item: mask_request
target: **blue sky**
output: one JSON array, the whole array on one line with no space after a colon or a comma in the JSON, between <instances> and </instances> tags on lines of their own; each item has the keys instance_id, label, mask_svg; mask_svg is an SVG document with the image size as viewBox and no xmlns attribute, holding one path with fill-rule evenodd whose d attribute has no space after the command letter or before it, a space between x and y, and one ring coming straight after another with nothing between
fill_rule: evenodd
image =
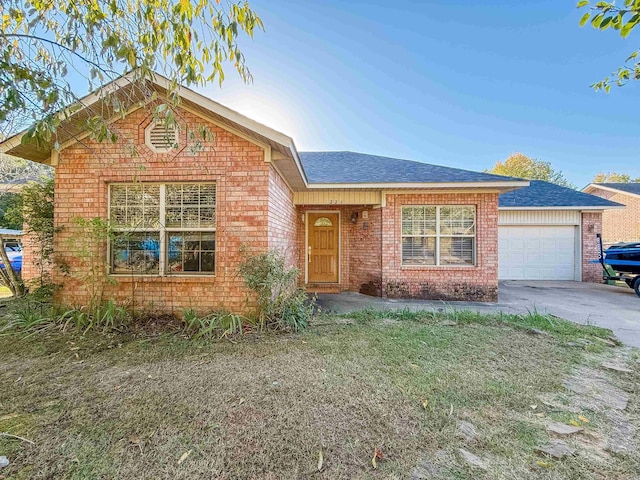
<instances>
[{"instance_id":1,"label":"blue sky","mask_svg":"<svg viewBox=\"0 0 640 480\"><path fill-rule=\"evenodd\" d=\"M575 1L511 0L421 2L252 0L251 4L265 22L265 32L242 44L255 82L245 86L229 68L222 89L214 84L200 92L293 137L299 150L352 150L476 170L486 169L516 151L550 162L580 188L599 171L621 171L639 177L638 140L640 85L630 84L607 95L588 86L616 69L636 46L637 31L624 40L611 31L599 32L589 27L577 27L582 11L575 8Z\"/></svg>"}]
</instances>

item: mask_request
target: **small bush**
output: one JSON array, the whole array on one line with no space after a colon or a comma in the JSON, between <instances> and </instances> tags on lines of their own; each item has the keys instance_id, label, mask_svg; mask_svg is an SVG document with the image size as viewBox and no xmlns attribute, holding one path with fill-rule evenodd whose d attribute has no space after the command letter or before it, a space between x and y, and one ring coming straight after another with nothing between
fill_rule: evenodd
<instances>
[{"instance_id":1,"label":"small bush","mask_svg":"<svg viewBox=\"0 0 640 480\"><path fill-rule=\"evenodd\" d=\"M265 253L250 256L245 253L245 257L239 268L240 275L244 278L245 284L257 294L256 318L262 328L272 328L287 331L298 331L306 327L313 312L313 302L310 302L304 290L297 286L299 271L296 267L288 266L283 254L275 250L271 250Z\"/></svg>"}]
</instances>

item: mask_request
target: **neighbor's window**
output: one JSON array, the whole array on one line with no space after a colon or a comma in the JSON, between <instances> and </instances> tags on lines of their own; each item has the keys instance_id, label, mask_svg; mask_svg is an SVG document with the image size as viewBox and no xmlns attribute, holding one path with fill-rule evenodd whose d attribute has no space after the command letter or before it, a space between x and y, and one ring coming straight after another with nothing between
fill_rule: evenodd
<instances>
[{"instance_id":1,"label":"neighbor's window","mask_svg":"<svg viewBox=\"0 0 640 480\"><path fill-rule=\"evenodd\" d=\"M459 265L475 265L475 259L476 211L475 206L404 206L402 210L402 265L432 265L436 266Z\"/></svg>"},{"instance_id":2,"label":"neighbor's window","mask_svg":"<svg viewBox=\"0 0 640 480\"><path fill-rule=\"evenodd\" d=\"M152 184L139 183L135 184L110 184L110 223L115 235L110 246L110 269L113 274L214 274L215 269L216 215L216 185L212 183L194 184L189 183L163 184Z\"/></svg>"}]
</instances>

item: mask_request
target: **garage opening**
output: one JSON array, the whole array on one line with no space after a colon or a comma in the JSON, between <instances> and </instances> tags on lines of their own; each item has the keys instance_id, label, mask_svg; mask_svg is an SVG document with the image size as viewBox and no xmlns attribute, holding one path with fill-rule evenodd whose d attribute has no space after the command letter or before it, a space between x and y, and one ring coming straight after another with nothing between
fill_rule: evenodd
<instances>
[{"instance_id":1,"label":"garage opening","mask_svg":"<svg viewBox=\"0 0 640 480\"><path fill-rule=\"evenodd\" d=\"M499 249L499 280L575 280L579 275L579 264L577 266L578 250L579 212L543 212L501 211L500 216L500 223L498 231Z\"/></svg>"}]
</instances>

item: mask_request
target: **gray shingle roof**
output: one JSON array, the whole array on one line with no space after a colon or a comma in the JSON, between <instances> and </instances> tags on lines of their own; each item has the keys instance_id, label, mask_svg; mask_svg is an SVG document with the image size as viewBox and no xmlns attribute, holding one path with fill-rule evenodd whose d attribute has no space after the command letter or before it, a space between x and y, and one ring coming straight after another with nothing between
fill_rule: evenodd
<instances>
[{"instance_id":1,"label":"gray shingle roof","mask_svg":"<svg viewBox=\"0 0 640 480\"><path fill-rule=\"evenodd\" d=\"M640 195L640 183L599 183L593 185L597 186L600 185L606 187L638 195Z\"/></svg>"},{"instance_id":2,"label":"gray shingle roof","mask_svg":"<svg viewBox=\"0 0 640 480\"><path fill-rule=\"evenodd\" d=\"M471 171L413 161L345 151L335 152L300 152L299 156L308 180L311 184L326 183L354 184L365 183L431 183L517 181L521 179Z\"/></svg>"},{"instance_id":3,"label":"gray shingle roof","mask_svg":"<svg viewBox=\"0 0 640 480\"><path fill-rule=\"evenodd\" d=\"M538 180L530 180L530 186L499 195L499 206L504 207L609 207L622 206L619 204L599 197L547 182Z\"/></svg>"}]
</instances>

